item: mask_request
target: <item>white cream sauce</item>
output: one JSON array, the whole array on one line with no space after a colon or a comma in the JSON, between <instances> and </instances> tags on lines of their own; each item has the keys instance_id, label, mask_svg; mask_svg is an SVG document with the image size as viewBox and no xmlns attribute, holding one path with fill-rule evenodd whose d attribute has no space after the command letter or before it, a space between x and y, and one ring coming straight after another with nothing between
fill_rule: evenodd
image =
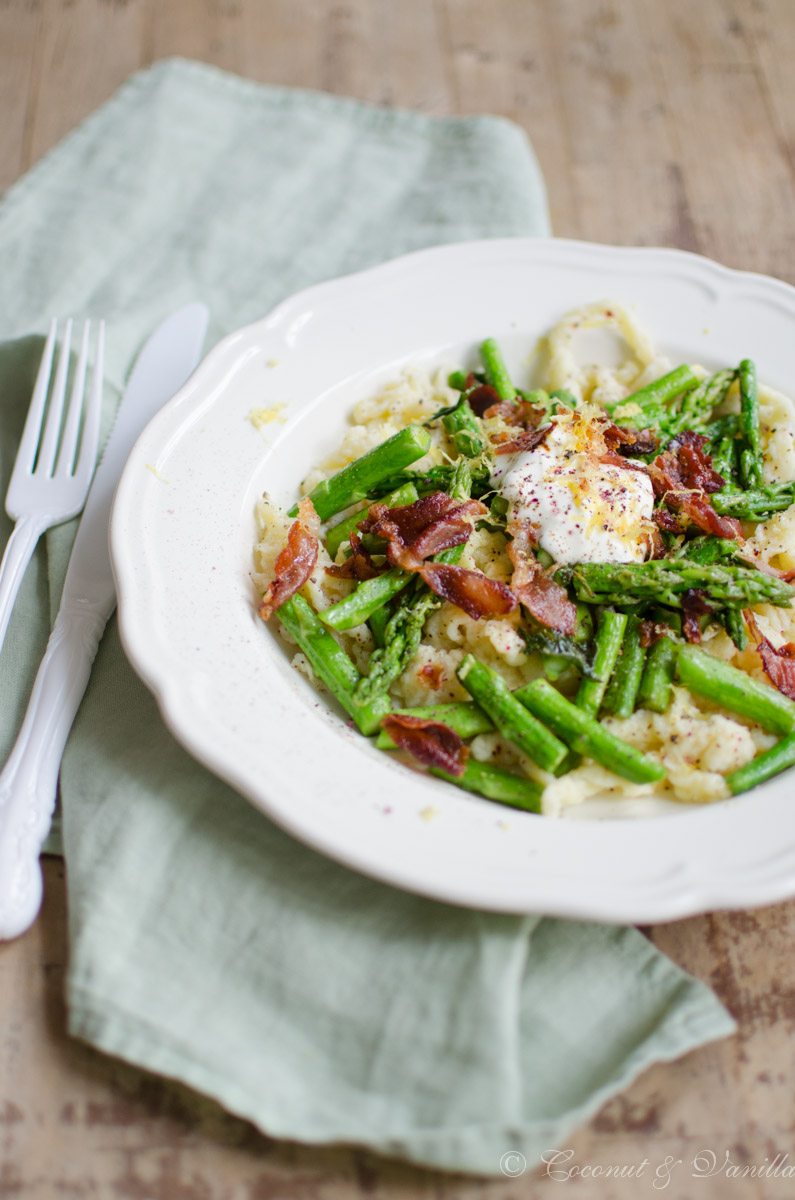
<instances>
[{"instance_id":1,"label":"white cream sauce","mask_svg":"<svg viewBox=\"0 0 795 1200\"><path fill-rule=\"evenodd\" d=\"M653 486L645 472L594 460L588 453L587 440L567 416L551 418L552 426L544 442L533 450L497 457L491 483L511 503L509 520L528 520L535 529L539 545L561 565L583 562L642 562L648 555L653 529L651 518L654 502Z\"/></svg>"}]
</instances>

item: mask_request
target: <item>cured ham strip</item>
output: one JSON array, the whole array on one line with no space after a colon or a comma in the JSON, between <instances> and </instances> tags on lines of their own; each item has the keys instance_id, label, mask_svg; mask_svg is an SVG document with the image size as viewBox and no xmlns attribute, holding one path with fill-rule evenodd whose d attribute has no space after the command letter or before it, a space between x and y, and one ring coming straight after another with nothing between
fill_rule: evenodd
<instances>
[{"instance_id":1,"label":"cured ham strip","mask_svg":"<svg viewBox=\"0 0 795 1200\"><path fill-rule=\"evenodd\" d=\"M526 430L516 438L505 442L496 442L495 454L500 455L533 450L545 440L552 427L550 424L540 428Z\"/></svg>"},{"instance_id":2,"label":"cured ham strip","mask_svg":"<svg viewBox=\"0 0 795 1200\"><path fill-rule=\"evenodd\" d=\"M776 650L769 641L763 638L757 647L766 674L777 689L789 698L795 700L795 643L787 643Z\"/></svg>"},{"instance_id":3,"label":"cured ham strip","mask_svg":"<svg viewBox=\"0 0 795 1200\"><path fill-rule=\"evenodd\" d=\"M412 549L422 560L443 550L463 543L468 540L476 519L487 514L488 510L479 500L469 500L459 505L429 525L412 544Z\"/></svg>"},{"instance_id":4,"label":"cured ham strip","mask_svg":"<svg viewBox=\"0 0 795 1200\"><path fill-rule=\"evenodd\" d=\"M325 568L326 573L336 578L342 578L353 579L361 582L373 578L387 570L386 566L378 567L374 564L370 554L362 545L361 536L354 530L350 536L350 543L353 553L341 565L334 564Z\"/></svg>"},{"instance_id":5,"label":"cured ham strip","mask_svg":"<svg viewBox=\"0 0 795 1200\"><path fill-rule=\"evenodd\" d=\"M667 508L661 507L654 510L652 518L660 529L676 534L680 534L684 532L683 521Z\"/></svg>"},{"instance_id":6,"label":"cured ham strip","mask_svg":"<svg viewBox=\"0 0 795 1200\"><path fill-rule=\"evenodd\" d=\"M652 429L642 429L636 430L615 425L610 421L603 430L603 434L607 447L621 454L628 451L635 455L652 454L657 447L658 440Z\"/></svg>"},{"instance_id":7,"label":"cured ham strip","mask_svg":"<svg viewBox=\"0 0 795 1200\"><path fill-rule=\"evenodd\" d=\"M742 526L737 519L719 515L708 501L707 496L725 486L725 480L713 469L711 457L702 450L708 439L692 431L685 431L672 440L665 452L657 457L648 469L657 497L670 509L679 509L696 526L706 532L731 540L742 540Z\"/></svg>"},{"instance_id":8,"label":"cured ham strip","mask_svg":"<svg viewBox=\"0 0 795 1200\"><path fill-rule=\"evenodd\" d=\"M649 620L640 620L640 643L642 647L646 649L652 646L663 637L670 633L670 629L667 625Z\"/></svg>"},{"instance_id":9,"label":"cured ham strip","mask_svg":"<svg viewBox=\"0 0 795 1200\"><path fill-rule=\"evenodd\" d=\"M651 430L632 430L615 425L605 414L598 417L590 422L587 429L588 445L588 453L595 461L608 463L625 470L630 469L648 473L647 465L627 457L620 451L626 450L636 454L650 453L656 448L657 442Z\"/></svg>"},{"instance_id":10,"label":"cured ham strip","mask_svg":"<svg viewBox=\"0 0 795 1200\"><path fill-rule=\"evenodd\" d=\"M274 568L275 578L270 584L259 605L258 614L266 622L279 607L298 592L311 575L318 559L320 522L311 499L305 497L298 505L298 516L289 529L287 542L277 557Z\"/></svg>"},{"instance_id":11,"label":"cured ham strip","mask_svg":"<svg viewBox=\"0 0 795 1200\"><path fill-rule=\"evenodd\" d=\"M747 623L756 643L756 647L762 661L763 669L773 685L783 694L795 701L795 643L787 643L776 649L769 640L762 635L753 613L749 610L744 613Z\"/></svg>"},{"instance_id":12,"label":"cured ham strip","mask_svg":"<svg viewBox=\"0 0 795 1200\"><path fill-rule=\"evenodd\" d=\"M407 714L389 714L382 720L382 728L397 746L428 767L441 769L459 779L463 775L469 755L469 748L465 746L460 736L444 723L429 719L414 717Z\"/></svg>"},{"instance_id":13,"label":"cured ham strip","mask_svg":"<svg viewBox=\"0 0 795 1200\"><path fill-rule=\"evenodd\" d=\"M429 588L437 595L459 607L475 620L485 617L504 616L516 607L517 598L508 586L479 572L451 564L425 562L417 571Z\"/></svg>"},{"instance_id":14,"label":"cured ham strip","mask_svg":"<svg viewBox=\"0 0 795 1200\"><path fill-rule=\"evenodd\" d=\"M488 409L500 404L500 398L495 388L487 384L483 384L468 392L467 398L471 408L478 417L483 417ZM469 383L469 376L466 383Z\"/></svg>"},{"instance_id":15,"label":"cured ham strip","mask_svg":"<svg viewBox=\"0 0 795 1200\"><path fill-rule=\"evenodd\" d=\"M688 643L697 644L701 642L701 632L700 617L713 611L712 606L705 600L703 592L699 589L691 588L684 593L682 598L683 620L683 633Z\"/></svg>"},{"instance_id":16,"label":"cured ham strip","mask_svg":"<svg viewBox=\"0 0 795 1200\"><path fill-rule=\"evenodd\" d=\"M487 509L480 501L472 500L461 502L440 491L424 497L407 506L391 508L379 504L371 506L368 517L360 525L361 530L384 538L387 542L387 558L392 565L411 571L418 570L424 558L468 541L476 517L486 515Z\"/></svg>"},{"instance_id":17,"label":"cured ham strip","mask_svg":"<svg viewBox=\"0 0 795 1200\"><path fill-rule=\"evenodd\" d=\"M411 545L418 536L433 522L460 506L461 502L453 499L444 492L436 492L425 496L410 504L391 508L383 504L375 504L370 506L367 517L358 525L362 533L371 533L385 538L396 537L406 545Z\"/></svg>"},{"instance_id":18,"label":"cured ham strip","mask_svg":"<svg viewBox=\"0 0 795 1200\"><path fill-rule=\"evenodd\" d=\"M462 608L473 619L504 615L516 607L516 599L506 585L491 579L482 573L450 564L423 561L441 551L465 543L471 534L475 519L488 511L480 501L471 500L460 502L443 493L433 493L409 505L390 509L383 505L371 505L368 516L360 525L360 529L386 539L388 561L393 565L419 575L435 594Z\"/></svg>"},{"instance_id":19,"label":"cured ham strip","mask_svg":"<svg viewBox=\"0 0 795 1200\"><path fill-rule=\"evenodd\" d=\"M528 400L500 401L497 396L497 402L488 407L482 415L488 419L499 418L508 425L516 426L527 429L536 427L540 422L548 419L548 415L545 409L534 405Z\"/></svg>"},{"instance_id":20,"label":"cured ham strip","mask_svg":"<svg viewBox=\"0 0 795 1200\"><path fill-rule=\"evenodd\" d=\"M536 541L529 522L514 522L507 527L513 539L508 543L507 551L514 567L511 583L512 592L537 621L548 627L570 635L576 630L576 606L569 598L564 588L560 585L544 570L532 551Z\"/></svg>"}]
</instances>

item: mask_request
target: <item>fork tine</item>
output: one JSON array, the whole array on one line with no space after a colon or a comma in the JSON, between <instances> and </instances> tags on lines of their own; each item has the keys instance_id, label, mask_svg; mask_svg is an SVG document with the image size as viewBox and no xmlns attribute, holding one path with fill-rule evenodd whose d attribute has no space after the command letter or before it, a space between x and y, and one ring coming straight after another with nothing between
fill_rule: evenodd
<instances>
[{"instance_id":1,"label":"fork tine","mask_svg":"<svg viewBox=\"0 0 795 1200\"><path fill-rule=\"evenodd\" d=\"M100 320L99 326L96 353L91 388L85 414L79 455L74 470L75 476L90 477L97 462L97 451L100 423L104 376L104 348L105 322Z\"/></svg>"},{"instance_id":2,"label":"fork tine","mask_svg":"<svg viewBox=\"0 0 795 1200\"><path fill-rule=\"evenodd\" d=\"M48 392L56 336L57 320L52 319L39 367L33 393L20 443L15 469L28 473L32 470L39 442L40 430Z\"/></svg>"},{"instance_id":3,"label":"fork tine","mask_svg":"<svg viewBox=\"0 0 795 1200\"><path fill-rule=\"evenodd\" d=\"M53 387L39 454L36 464L36 473L51 474L59 439L69 360L72 324L71 317L67 322L58 362L55 382Z\"/></svg>"},{"instance_id":4,"label":"fork tine","mask_svg":"<svg viewBox=\"0 0 795 1200\"><path fill-rule=\"evenodd\" d=\"M90 320L85 321L79 357L64 425L55 471L55 475L64 477L71 474L76 453L85 386L88 354Z\"/></svg>"}]
</instances>

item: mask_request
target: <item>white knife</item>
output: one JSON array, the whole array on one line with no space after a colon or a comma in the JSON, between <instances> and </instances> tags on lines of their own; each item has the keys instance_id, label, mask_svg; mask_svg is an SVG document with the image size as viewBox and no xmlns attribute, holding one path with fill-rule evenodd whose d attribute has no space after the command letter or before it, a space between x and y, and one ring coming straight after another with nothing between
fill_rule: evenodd
<instances>
[{"instance_id":1,"label":"white knife","mask_svg":"<svg viewBox=\"0 0 795 1200\"><path fill-rule=\"evenodd\" d=\"M71 726L89 679L93 661L106 624L117 602L108 546L109 517L116 484L133 445L149 420L192 374L200 358L209 316L206 306L196 303L181 308L159 326L140 352L121 401L116 420L90 490L70 558L59 611L32 692L23 725L0 778L0 939L10 939L25 931L34 921L41 903L42 885L38 854L50 828L61 760Z\"/></svg>"}]
</instances>

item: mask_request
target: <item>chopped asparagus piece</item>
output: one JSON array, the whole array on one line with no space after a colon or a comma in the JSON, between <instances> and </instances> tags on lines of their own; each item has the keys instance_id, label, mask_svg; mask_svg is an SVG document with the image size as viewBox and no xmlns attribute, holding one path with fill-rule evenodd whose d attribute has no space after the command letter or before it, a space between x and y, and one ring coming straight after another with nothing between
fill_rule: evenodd
<instances>
[{"instance_id":1,"label":"chopped asparagus piece","mask_svg":"<svg viewBox=\"0 0 795 1200\"><path fill-rule=\"evenodd\" d=\"M795 703L770 686L694 646L682 646L678 655L677 672L680 682L691 691L758 724L769 732L781 735L790 734L795 728Z\"/></svg>"},{"instance_id":2,"label":"chopped asparagus piece","mask_svg":"<svg viewBox=\"0 0 795 1200\"><path fill-rule=\"evenodd\" d=\"M516 390L511 380L499 346L494 338L486 338L480 346L480 353L487 381L496 391L501 400L516 400Z\"/></svg>"},{"instance_id":3,"label":"chopped asparagus piece","mask_svg":"<svg viewBox=\"0 0 795 1200\"><path fill-rule=\"evenodd\" d=\"M599 618L597 629L592 674L582 679L574 703L584 711L594 716L598 714L604 695L620 654L628 619L627 614L604 609Z\"/></svg>"},{"instance_id":4,"label":"chopped asparagus piece","mask_svg":"<svg viewBox=\"0 0 795 1200\"><path fill-rule=\"evenodd\" d=\"M622 777L637 783L653 782L666 777L663 767L609 731L593 717L567 700L545 680L539 679L513 693L514 698L547 725L577 753L594 759Z\"/></svg>"},{"instance_id":5,"label":"chopped asparagus piece","mask_svg":"<svg viewBox=\"0 0 795 1200\"><path fill-rule=\"evenodd\" d=\"M795 764L795 732L785 737L770 749L757 756L747 764L725 777L730 792L735 795L754 787Z\"/></svg>"},{"instance_id":6,"label":"chopped asparagus piece","mask_svg":"<svg viewBox=\"0 0 795 1200\"><path fill-rule=\"evenodd\" d=\"M354 698L353 691L359 679L359 672L348 656L320 621L306 600L301 595L295 595L278 609L278 618L295 640L309 661L316 675L329 689L355 722L362 733L368 735L375 733L390 706L384 697L372 703L360 703Z\"/></svg>"},{"instance_id":7,"label":"chopped asparagus piece","mask_svg":"<svg viewBox=\"0 0 795 1200\"><path fill-rule=\"evenodd\" d=\"M567 753L567 747L528 712L509 690L500 675L468 654L462 661L457 670L457 677L476 702L490 717L502 735L511 741L540 766L551 771L563 761Z\"/></svg>"},{"instance_id":8,"label":"chopped asparagus piece","mask_svg":"<svg viewBox=\"0 0 795 1200\"><path fill-rule=\"evenodd\" d=\"M469 757L463 775L456 777L436 768L430 769L430 774L446 780L466 790L482 795L491 800L519 809L535 813L540 813L542 788L531 780L490 764L482 763Z\"/></svg>"},{"instance_id":9,"label":"chopped asparagus piece","mask_svg":"<svg viewBox=\"0 0 795 1200\"><path fill-rule=\"evenodd\" d=\"M418 425L409 425L337 472L329 478L320 482L309 494L321 522L325 522L336 513L367 497L372 487L424 456L430 448L431 438L427 430ZM289 516L296 516L297 505L289 511Z\"/></svg>"}]
</instances>

